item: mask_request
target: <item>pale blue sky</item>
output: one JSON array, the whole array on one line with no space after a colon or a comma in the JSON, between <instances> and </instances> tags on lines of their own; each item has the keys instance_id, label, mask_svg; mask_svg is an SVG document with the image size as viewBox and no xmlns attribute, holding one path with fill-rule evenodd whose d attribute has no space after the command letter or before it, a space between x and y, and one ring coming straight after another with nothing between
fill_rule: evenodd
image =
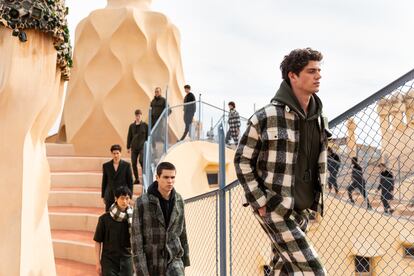
<instances>
[{"instance_id":1,"label":"pale blue sky","mask_svg":"<svg viewBox=\"0 0 414 276\"><path fill-rule=\"evenodd\" d=\"M221 107L224 101L235 100L241 114L248 117L253 111L253 102L258 107L266 105L273 96L281 81L279 65L284 55L294 48L310 47L320 50L325 56L323 65L321 88L319 94L324 104L326 113L330 120L410 70L414 68L413 34L414 22L412 15L414 8L414 0L390 1L386 0L344 1L322 0L306 1L252 0L211 0L207 1L187 0L153 0L152 9L166 14L181 32L181 47L185 79L192 86L195 93L202 92L204 100ZM70 9L69 26L73 37L77 23L94 9L103 8L106 4L106 0L65 0Z\"/></svg>"}]
</instances>

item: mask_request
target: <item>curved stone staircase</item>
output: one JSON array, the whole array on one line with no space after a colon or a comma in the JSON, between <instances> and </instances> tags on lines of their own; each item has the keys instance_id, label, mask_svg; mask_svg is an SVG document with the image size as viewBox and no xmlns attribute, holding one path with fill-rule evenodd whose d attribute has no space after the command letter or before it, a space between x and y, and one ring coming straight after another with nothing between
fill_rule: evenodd
<instances>
[{"instance_id":1,"label":"curved stone staircase","mask_svg":"<svg viewBox=\"0 0 414 276\"><path fill-rule=\"evenodd\" d=\"M96 275L95 270L94 244L93 237L99 216L104 212L104 205L100 196L102 173L102 164L110 159L110 157L87 157L75 156L72 145L66 144L47 144L47 152L51 175L51 187L48 202L50 223L52 234L53 246L56 263L57 272L58 276L65 275Z\"/></svg>"}]
</instances>

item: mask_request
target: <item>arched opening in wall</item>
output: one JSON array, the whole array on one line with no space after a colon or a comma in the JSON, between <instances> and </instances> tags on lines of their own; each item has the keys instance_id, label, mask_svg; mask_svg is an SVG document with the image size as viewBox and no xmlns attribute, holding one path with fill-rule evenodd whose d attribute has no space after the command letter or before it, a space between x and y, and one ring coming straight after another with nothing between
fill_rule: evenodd
<instances>
[{"instance_id":1,"label":"arched opening in wall","mask_svg":"<svg viewBox=\"0 0 414 276\"><path fill-rule=\"evenodd\" d=\"M409 244L407 245L403 245L403 256L405 259L409 259L414 260L414 246L413 244Z\"/></svg>"},{"instance_id":2,"label":"arched opening in wall","mask_svg":"<svg viewBox=\"0 0 414 276\"><path fill-rule=\"evenodd\" d=\"M373 275L372 272L372 258L363 256L360 256L356 255L354 260L355 262L355 275L358 276L369 276Z\"/></svg>"},{"instance_id":3,"label":"arched opening in wall","mask_svg":"<svg viewBox=\"0 0 414 276\"><path fill-rule=\"evenodd\" d=\"M219 168L218 164L210 164L205 167L205 171L207 179L207 184L208 182L209 187L218 187L219 183Z\"/></svg>"}]
</instances>

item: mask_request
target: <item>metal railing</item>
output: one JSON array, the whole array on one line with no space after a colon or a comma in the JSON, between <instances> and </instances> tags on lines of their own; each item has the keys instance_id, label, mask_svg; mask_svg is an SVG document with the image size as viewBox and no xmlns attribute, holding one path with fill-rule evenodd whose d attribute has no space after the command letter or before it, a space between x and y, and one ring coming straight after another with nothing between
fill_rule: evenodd
<instances>
[{"instance_id":1,"label":"metal railing","mask_svg":"<svg viewBox=\"0 0 414 276\"><path fill-rule=\"evenodd\" d=\"M410 252L414 252L414 138L414 69L356 106L331 121L330 126L333 136L329 144L340 159L339 167L334 165L336 161L329 161L331 188L325 188L325 214L323 218L313 212L307 237L313 245L330 275L414 275L414 260ZM188 275L271 275L269 266L273 255L270 241L256 220L250 207L243 207L244 199L244 191L236 181L213 192L186 200L186 216L192 265L186 271ZM379 163L384 163L391 176L381 175ZM352 163L352 157L357 157L356 162Z\"/></svg>"},{"instance_id":2,"label":"metal railing","mask_svg":"<svg viewBox=\"0 0 414 276\"><path fill-rule=\"evenodd\" d=\"M218 143L219 137L219 128L221 125L226 133L228 129L227 121L229 112L222 107L218 107L202 101L201 99L190 103L168 106L160 115L156 122L149 121L149 134L148 139L144 146L143 170L144 190L152 183L156 166L167 152L172 147L179 143L185 130L184 113L184 108L190 105L195 105L196 109L193 118L188 135L186 137L186 141L209 141ZM247 118L240 116L241 125L240 134L245 130L247 123ZM153 117L151 108L149 111L149 118ZM234 144L234 141L230 140L230 143Z\"/></svg>"}]
</instances>

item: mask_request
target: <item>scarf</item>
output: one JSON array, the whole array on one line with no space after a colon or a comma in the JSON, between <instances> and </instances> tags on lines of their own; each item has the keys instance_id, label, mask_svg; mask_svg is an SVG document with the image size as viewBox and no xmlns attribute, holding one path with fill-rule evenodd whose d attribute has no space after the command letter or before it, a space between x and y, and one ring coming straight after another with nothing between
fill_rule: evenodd
<instances>
[{"instance_id":1,"label":"scarf","mask_svg":"<svg viewBox=\"0 0 414 276\"><path fill-rule=\"evenodd\" d=\"M129 231L130 235L131 233L131 229L133 213L133 208L130 206L129 205L125 211L121 211L118 207L116 203L113 203L109 209L109 212L111 216L115 221L120 222L128 221Z\"/></svg>"}]
</instances>

